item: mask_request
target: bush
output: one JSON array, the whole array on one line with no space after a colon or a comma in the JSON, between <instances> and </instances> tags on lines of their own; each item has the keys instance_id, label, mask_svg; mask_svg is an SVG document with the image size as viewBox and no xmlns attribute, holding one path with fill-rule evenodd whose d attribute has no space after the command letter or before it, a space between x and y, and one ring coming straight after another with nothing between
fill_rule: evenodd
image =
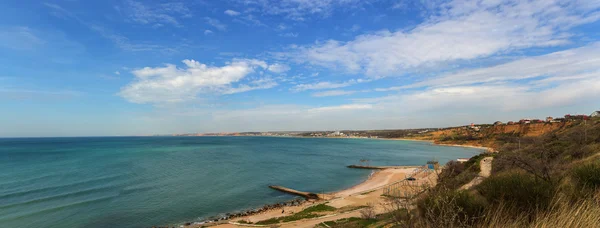
<instances>
[{"instance_id":1,"label":"bush","mask_svg":"<svg viewBox=\"0 0 600 228\"><path fill-rule=\"evenodd\" d=\"M521 212L530 212L539 209L547 209L555 193L556 187L549 183L536 178L529 174L517 172L510 172L492 176L486 179L476 187L480 194L490 202L498 205L501 204L517 209Z\"/></svg>"},{"instance_id":2,"label":"bush","mask_svg":"<svg viewBox=\"0 0 600 228\"><path fill-rule=\"evenodd\" d=\"M477 176L479 171L473 171L472 169L468 169L465 165L466 164L454 161L450 161L444 167L439 175L437 184L436 189L456 189L467 183Z\"/></svg>"},{"instance_id":3,"label":"bush","mask_svg":"<svg viewBox=\"0 0 600 228\"><path fill-rule=\"evenodd\" d=\"M488 210L484 219L474 227L600 227L600 195L596 195L591 198L579 199L573 203L560 199L556 199L552 207L547 211L540 211L529 214L525 213L517 214L509 208L501 206Z\"/></svg>"},{"instance_id":4,"label":"bush","mask_svg":"<svg viewBox=\"0 0 600 228\"><path fill-rule=\"evenodd\" d=\"M575 182L578 188L588 190L593 192L594 191L600 190L600 162L596 161L591 163L580 165L573 168L571 172L571 176Z\"/></svg>"},{"instance_id":5,"label":"bush","mask_svg":"<svg viewBox=\"0 0 600 228\"><path fill-rule=\"evenodd\" d=\"M427 226L436 227L443 227L466 226L471 225L481 218L488 203L482 197L475 195L463 190L452 190L450 191L439 191L431 192L428 196L417 202L417 207L421 216Z\"/></svg>"},{"instance_id":6,"label":"bush","mask_svg":"<svg viewBox=\"0 0 600 228\"><path fill-rule=\"evenodd\" d=\"M266 220L260 221L255 224L260 225L266 225L275 224L283 222L287 222L299 220L308 218L312 218L319 217L319 215L318 214L314 214L314 212L318 212L335 211L336 209L337 208L333 207L323 204L319 204L319 205L312 206L307 208L302 211L292 215L288 216L273 218Z\"/></svg>"}]
</instances>

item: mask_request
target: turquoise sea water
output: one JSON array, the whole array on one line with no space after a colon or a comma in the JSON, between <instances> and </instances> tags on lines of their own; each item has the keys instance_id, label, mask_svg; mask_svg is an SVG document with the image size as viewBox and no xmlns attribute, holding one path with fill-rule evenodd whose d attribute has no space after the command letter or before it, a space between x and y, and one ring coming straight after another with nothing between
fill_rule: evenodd
<instances>
[{"instance_id":1,"label":"turquoise sea water","mask_svg":"<svg viewBox=\"0 0 600 228\"><path fill-rule=\"evenodd\" d=\"M327 192L340 190L357 184L366 179L371 171L345 168L363 158L371 159L370 165L421 165L433 157L442 163L455 158L472 156L482 151L468 148L434 146L425 142L357 139L246 137L97 137L91 138L50 138L0 139L0 227L148 227L160 225L173 225L227 213L292 199L294 197L271 190L266 186L274 184L311 192Z\"/></svg>"}]
</instances>

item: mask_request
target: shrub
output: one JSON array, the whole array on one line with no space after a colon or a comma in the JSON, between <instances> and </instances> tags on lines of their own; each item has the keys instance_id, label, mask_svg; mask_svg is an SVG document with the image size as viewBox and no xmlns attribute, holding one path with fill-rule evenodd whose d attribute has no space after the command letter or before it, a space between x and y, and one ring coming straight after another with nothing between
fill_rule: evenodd
<instances>
[{"instance_id":1,"label":"shrub","mask_svg":"<svg viewBox=\"0 0 600 228\"><path fill-rule=\"evenodd\" d=\"M589 163L577 166L573 168L571 172L571 176L575 182L578 188L587 190L592 191L600 190L600 161Z\"/></svg>"},{"instance_id":2,"label":"shrub","mask_svg":"<svg viewBox=\"0 0 600 228\"><path fill-rule=\"evenodd\" d=\"M333 207L323 204L319 204L319 205L312 206L307 208L302 211L292 215L288 216L273 218L266 220L260 221L255 224L260 225L265 225L276 224L282 222L287 222L299 220L308 218L312 218L319 217L319 215L313 213L316 212L335 211L336 209L337 208Z\"/></svg>"},{"instance_id":3,"label":"shrub","mask_svg":"<svg viewBox=\"0 0 600 228\"><path fill-rule=\"evenodd\" d=\"M475 227L600 227L600 194L590 198L580 199L573 203L559 199L555 199L554 205L547 211L540 211L529 214L523 213L517 214L509 208L505 207L501 205L492 209L488 210L484 219L479 222Z\"/></svg>"},{"instance_id":4,"label":"shrub","mask_svg":"<svg viewBox=\"0 0 600 228\"><path fill-rule=\"evenodd\" d=\"M529 174L517 172L511 172L509 173L503 173L486 179L476 187L480 194L487 199L490 203L507 205L509 207L514 207L522 212L533 211L537 209L546 209L549 205L555 193L555 187L549 182L543 181Z\"/></svg>"},{"instance_id":5,"label":"shrub","mask_svg":"<svg viewBox=\"0 0 600 228\"><path fill-rule=\"evenodd\" d=\"M421 216L421 219L424 219L423 223L431 227L443 227L466 226L472 224L482 217L483 214L487 205L486 200L478 196L463 190L451 190L449 191L439 191L431 192L428 196L417 202L417 207Z\"/></svg>"},{"instance_id":6,"label":"shrub","mask_svg":"<svg viewBox=\"0 0 600 228\"><path fill-rule=\"evenodd\" d=\"M477 176L479 171L475 171L466 168L465 163L462 163L454 161L449 161L445 166L438 178L438 183L436 187L438 189L456 189L467 183Z\"/></svg>"}]
</instances>

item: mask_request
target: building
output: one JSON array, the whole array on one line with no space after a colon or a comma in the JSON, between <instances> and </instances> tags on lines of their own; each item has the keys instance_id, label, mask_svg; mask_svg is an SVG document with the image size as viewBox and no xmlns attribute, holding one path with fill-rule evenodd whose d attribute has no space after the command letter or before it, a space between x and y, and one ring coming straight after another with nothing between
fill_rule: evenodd
<instances>
[{"instance_id":1,"label":"building","mask_svg":"<svg viewBox=\"0 0 600 228\"><path fill-rule=\"evenodd\" d=\"M546 122L553 122L554 118L552 117L546 117Z\"/></svg>"},{"instance_id":2,"label":"building","mask_svg":"<svg viewBox=\"0 0 600 228\"><path fill-rule=\"evenodd\" d=\"M592 117L600 117L600 111L596 111L594 112L589 116Z\"/></svg>"},{"instance_id":3,"label":"building","mask_svg":"<svg viewBox=\"0 0 600 228\"><path fill-rule=\"evenodd\" d=\"M470 159L468 158L459 158L458 157L457 162L463 163L468 161Z\"/></svg>"},{"instance_id":4,"label":"building","mask_svg":"<svg viewBox=\"0 0 600 228\"><path fill-rule=\"evenodd\" d=\"M587 120L589 117L586 115L573 115L567 114L569 115L565 115L565 120L569 121L580 120Z\"/></svg>"},{"instance_id":5,"label":"building","mask_svg":"<svg viewBox=\"0 0 600 228\"><path fill-rule=\"evenodd\" d=\"M432 170L439 170L439 162L436 160L429 160L426 164L427 169Z\"/></svg>"},{"instance_id":6,"label":"building","mask_svg":"<svg viewBox=\"0 0 600 228\"><path fill-rule=\"evenodd\" d=\"M522 119L518 122L521 124L530 124L531 122L531 120L529 119Z\"/></svg>"},{"instance_id":7,"label":"building","mask_svg":"<svg viewBox=\"0 0 600 228\"><path fill-rule=\"evenodd\" d=\"M509 121L508 120L507 125L512 125L516 123L513 121Z\"/></svg>"},{"instance_id":8,"label":"building","mask_svg":"<svg viewBox=\"0 0 600 228\"><path fill-rule=\"evenodd\" d=\"M495 123L494 121L494 125L500 125L504 124L500 121L496 121Z\"/></svg>"}]
</instances>

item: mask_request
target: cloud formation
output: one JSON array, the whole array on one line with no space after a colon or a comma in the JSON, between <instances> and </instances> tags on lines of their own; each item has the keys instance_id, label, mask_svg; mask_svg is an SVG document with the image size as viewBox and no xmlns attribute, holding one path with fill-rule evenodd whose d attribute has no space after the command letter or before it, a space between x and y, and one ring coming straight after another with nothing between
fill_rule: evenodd
<instances>
[{"instance_id":1,"label":"cloud formation","mask_svg":"<svg viewBox=\"0 0 600 228\"><path fill-rule=\"evenodd\" d=\"M225 31L227 30L227 26L219 21L220 20L208 17L205 17L205 20L207 24L221 31Z\"/></svg>"},{"instance_id":2,"label":"cloud formation","mask_svg":"<svg viewBox=\"0 0 600 228\"><path fill-rule=\"evenodd\" d=\"M271 88L278 85L271 80L265 79L259 79L254 81L249 84L234 85L249 75L260 69L264 70L268 69L269 65L263 61L252 59L237 59L221 67L209 66L193 60L186 60L182 61L186 67L180 68L172 64L167 64L163 67L146 67L132 71L132 74L136 77L134 81L121 89L119 95L131 102L136 103L175 103L194 100L198 94L229 94L259 89Z\"/></svg>"},{"instance_id":3,"label":"cloud formation","mask_svg":"<svg viewBox=\"0 0 600 228\"><path fill-rule=\"evenodd\" d=\"M304 0L237 0L242 4L248 7L255 7L261 10L262 13L270 15L282 15L289 19L299 21L307 20L310 16L329 17L336 8L359 8L363 5L371 2L371 0L312 0L308 1Z\"/></svg>"},{"instance_id":4,"label":"cloud formation","mask_svg":"<svg viewBox=\"0 0 600 228\"><path fill-rule=\"evenodd\" d=\"M298 92L308 90L313 90L332 89L346 87L359 83L367 82L369 80L359 79L353 79L345 82L335 83L337 82L330 82L326 81L308 84L299 84L290 89L293 90L291 91Z\"/></svg>"},{"instance_id":5,"label":"cloud formation","mask_svg":"<svg viewBox=\"0 0 600 228\"><path fill-rule=\"evenodd\" d=\"M225 10L224 13L225 14L231 16L236 16L240 15L240 12L238 12L233 10L227 9L229 10Z\"/></svg>"},{"instance_id":6,"label":"cloud formation","mask_svg":"<svg viewBox=\"0 0 600 228\"><path fill-rule=\"evenodd\" d=\"M372 77L395 75L402 75L408 71L434 64L449 63L456 61L477 59L511 51L534 47L546 47L566 44L573 35L567 31L575 26L600 20L599 4L586 3L578 1L547 1L543 0L521 1L512 1L456 0L442 3L433 8L425 22L410 30L390 31L386 30L358 36L353 40L347 42L335 40L329 40L295 48L289 55L292 59L306 63L352 73L363 73Z\"/></svg>"},{"instance_id":7,"label":"cloud formation","mask_svg":"<svg viewBox=\"0 0 600 228\"><path fill-rule=\"evenodd\" d=\"M146 4L132 0L126 0L123 7L119 6L114 8L118 11L124 13L130 21L141 24L149 24L155 27L160 27L166 24L168 24L179 27L182 26L178 19L179 18L188 18L192 16L192 14L188 7L183 3L179 2L171 2L154 5Z\"/></svg>"},{"instance_id":8,"label":"cloud formation","mask_svg":"<svg viewBox=\"0 0 600 228\"><path fill-rule=\"evenodd\" d=\"M328 91L317 92L312 94L310 94L314 97L322 97L337 96L348 95L356 93L357 91L339 90L330 90Z\"/></svg>"}]
</instances>

